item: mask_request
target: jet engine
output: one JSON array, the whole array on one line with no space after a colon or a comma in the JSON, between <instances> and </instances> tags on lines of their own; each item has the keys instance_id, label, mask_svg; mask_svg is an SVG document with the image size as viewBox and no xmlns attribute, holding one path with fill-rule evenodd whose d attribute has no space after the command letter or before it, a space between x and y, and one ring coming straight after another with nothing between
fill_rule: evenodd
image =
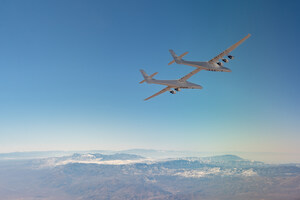
<instances>
[{"instance_id":1,"label":"jet engine","mask_svg":"<svg viewBox=\"0 0 300 200\"><path fill-rule=\"evenodd\" d=\"M176 94L176 91L172 90L169 92L172 94Z\"/></svg>"},{"instance_id":2,"label":"jet engine","mask_svg":"<svg viewBox=\"0 0 300 200\"><path fill-rule=\"evenodd\" d=\"M182 89L178 88L175 88L176 91L180 91Z\"/></svg>"},{"instance_id":3,"label":"jet engine","mask_svg":"<svg viewBox=\"0 0 300 200\"><path fill-rule=\"evenodd\" d=\"M221 60L226 63L230 62L229 61L228 59L224 58Z\"/></svg>"},{"instance_id":4,"label":"jet engine","mask_svg":"<svg viewBox=\"0 0 300 200\"><path fill-rule=\"evenodd\" d=\"M223 65L223 63L219 62L217 62L218 65L222 67Z\"/></svg>"},{"instance_id":5,"label":"jet engine","mask_svg":"<svg viewBox=\"0 0 300 200\"><path fill-rule=\"evenodd\" d=\"M229 60L230 59L234 59L234 56L230 55L228 55Z\"/></svg>"}]
</instances>

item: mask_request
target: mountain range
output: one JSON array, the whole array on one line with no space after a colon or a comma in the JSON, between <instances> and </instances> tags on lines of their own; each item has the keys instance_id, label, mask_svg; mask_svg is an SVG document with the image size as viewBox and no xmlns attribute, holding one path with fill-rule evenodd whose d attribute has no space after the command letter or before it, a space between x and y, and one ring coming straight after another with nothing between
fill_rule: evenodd
<instances>
[{"instance_id":1,"label":"mountain range","mask_svg":"<svg viewBox=\"0 0 300 200\"><path fill-rule=\"evenodd\" d=\"M222 199L226 200L251 199L277 200L282 199L300 200L300 164L266 164L262 162L247 160L235 155L222 155L206 157L180 157L167 158L163 156L156 158L144 156L148 153L133 154L122 152L116 153L94 152L80 152L56 156L26 159L6 159L0 159L0 198L13 200L20 199L56 199L60 200L79 199L149 199L196 199L211 200Z\"/></svg>"}]
</instances>

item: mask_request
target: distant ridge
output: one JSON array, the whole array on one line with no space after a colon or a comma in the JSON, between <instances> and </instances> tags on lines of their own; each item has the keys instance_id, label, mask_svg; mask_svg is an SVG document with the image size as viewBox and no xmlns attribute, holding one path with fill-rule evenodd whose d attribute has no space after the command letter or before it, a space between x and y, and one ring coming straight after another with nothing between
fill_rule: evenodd
<instances>
[{"instance_id":1,"label":"distant ridge","mask_svg":"<svg viewBox=\"0 0 300 200\"><path fill-rule=\"evenodd\" d=\"M227 154L229 155L221 155L206 157L201 158L204 160L209 160L217 162L220 161L218 162L227 161L240 161L244 160L244 159L238 156L234 155L233 155Z\"/></svg>"}]
</instances>

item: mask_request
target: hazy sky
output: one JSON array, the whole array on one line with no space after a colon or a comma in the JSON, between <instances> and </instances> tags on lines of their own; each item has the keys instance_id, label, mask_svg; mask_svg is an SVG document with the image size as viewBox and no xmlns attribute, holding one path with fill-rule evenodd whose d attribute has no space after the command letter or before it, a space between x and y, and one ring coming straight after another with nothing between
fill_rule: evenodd
<instances>
[{"instance_id":1,"label":"hazy sky","mask_svg":"<svg viewBox=\"0 0 300 200\"><path fill-rule=\"evenodd\" d=\"M43 150L72 150L146 148L203 151L228 151L300 153L300 96L299 92L300 80L299 54L300 50L299 1L293 1L127 1L80 1L70 0L28 1L0 0L0 152ZM146 102L142 100L162 89L159 85L138 84L142 79L139 69L143 69L150 74L158 71L157 79L177 79L193 70L193 67L174 64L168 67L171 57L168 50L172 48L179 54L189 50L186 60L209 60L248 34L253 35L232 53L236 58L224 66L231 68L231 73L202 71L189 80L203 86L203 90L184 90L174 95L165 93Z\"/></svg>"}]
</instances>

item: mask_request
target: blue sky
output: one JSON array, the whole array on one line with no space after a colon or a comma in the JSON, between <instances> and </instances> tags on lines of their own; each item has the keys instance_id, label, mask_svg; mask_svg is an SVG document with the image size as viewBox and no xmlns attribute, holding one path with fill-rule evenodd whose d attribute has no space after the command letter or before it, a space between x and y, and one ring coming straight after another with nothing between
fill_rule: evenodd
<instances>
[{"instance_id":1,"label":"blue sky","mask_svg":"<svg viewBox=\"0 0 300 200\"><path fill-rule=\"evenodd\" d=\"M299 76L299 5L298 1L36 1L8 1L0 0L0 152L43 150L112 149L141 148L204 151L232 151L300 153L299 143L300 139ZM163 88L156 85L137 84L143 79L138 69L143 69L150 74L158 71L157 79L176 79L192 71L193 67L180 65L167 65L171 60L168 49L172 48L177 53L190 52L185 58L189 60L209 60L249 33L253 35L232 53L237 58L224 66L231 68L232 73L222 73L202 71L189 80L203 86L203 90L185 90L174 95L165 93L146 102L142 100Z\"/></svg>"}]
</instances>

